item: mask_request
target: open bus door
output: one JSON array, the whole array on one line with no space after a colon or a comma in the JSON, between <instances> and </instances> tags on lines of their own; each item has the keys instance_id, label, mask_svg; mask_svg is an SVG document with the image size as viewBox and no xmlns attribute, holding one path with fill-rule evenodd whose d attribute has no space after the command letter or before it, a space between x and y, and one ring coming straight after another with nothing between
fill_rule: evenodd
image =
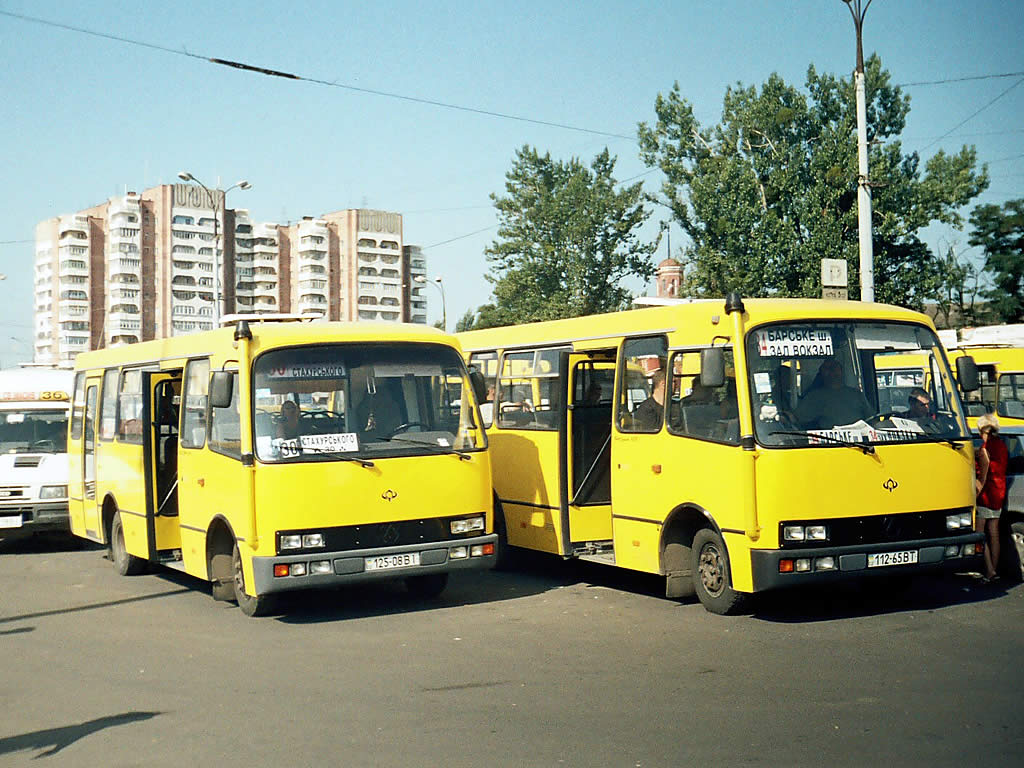
<instances>
[{"instance_id":1,"label":"open bus door","mask_svg":"<svg viewBox=\"0 0 1024 768\"><path fill-rule=\"evenodd\" d=\"M615 350L608 350L591 353L564 353L567 382L568 405L561 453L564 515L567 519L568 542L566 554L575 554L579 557L612 561L611 472L611 437L615 363Z\"/></svg>"},{"instance_id":2,"label":"open bus door","mask_svg":"<svg viewBox=\"0 0 1024 768\"><path fill-rule=\"evenodd\" d=\"M173 552L180 549L180 529L178 521L178 439L181 380L179 373L145 372L143 376L143 390L147 393L143 418L149 428L144 431L144 447L146 486L146 505L148 560L173 565L169 560L177 560Z\"/></svg>"}]
</instances>

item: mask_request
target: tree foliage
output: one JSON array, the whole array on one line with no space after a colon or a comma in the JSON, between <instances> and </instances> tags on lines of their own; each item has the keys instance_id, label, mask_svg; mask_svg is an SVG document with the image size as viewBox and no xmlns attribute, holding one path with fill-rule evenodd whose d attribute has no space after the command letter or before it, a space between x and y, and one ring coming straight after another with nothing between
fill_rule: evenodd
<instances>
[{"instance_id":1,"label":"tree foliage","mask_svg":"<svg viewBox=\"0 0 1024 768\"><path fill-rule=\"evenodd\" d=\"M995 205L982 205L975 208L970 217L970 222L973 228L969 243L983 248L985 255L985 266L990 275L993 285L985 292L989 310L996 322L1009 323L1024 323L1024 198L1006 202L1001 208Z\"/></svg>"},{"instance_id":2,"label":"tree foliage","mask_svg":"<svg viewBox=\"0 0 1024 768\"><path fill-rule=\"evenodd\" d=\"M803 92L774 74L760 87L738 85L726 89L721 122L707 129L700 125L676 83L666 97L659 94L655 103L656 122L638 126L642 159L666 174L662 191L675 219L693 241L683 257L687 268L684 290L693 295L719 296L732 289L747 295L820 296L820 259L845 258L849 265L851 298L859 296L859 259L857 213L857 154L855 93L852 79L818 73L811 65ZM918 307L939 289L942 265L917 234L933 221L963 228L959 210L987 187L987 171L978 171L975 150L966 146L953 156L939 151L923 165L916 153L904 154L899 137L910 109L909 97L891 82L877 55L866 63L869 168L872 192L875 289L877 300Z\"/></svg>"},{"instance_id":3,"label":"tree foliage","mask_svg":"<svg viewBox=\"0 0 1024 768\"><path fill-rule=\"evenodd\" d=\"M506 174L505 195L491 194L499 219L497 238L485 251L491 266L487 278L493 285L494 303L480 308L476 328L613 311L627 306L632 296L620 283L626 277L650 278L654 270L652 258L658 243L641 243L637 231L649 217L640 183L618 189L613 173L616 161L605 148L588 167L575 158L567 162L557 161L527 145L517 151L511 170Z\"/></svg>"}]
</instances>

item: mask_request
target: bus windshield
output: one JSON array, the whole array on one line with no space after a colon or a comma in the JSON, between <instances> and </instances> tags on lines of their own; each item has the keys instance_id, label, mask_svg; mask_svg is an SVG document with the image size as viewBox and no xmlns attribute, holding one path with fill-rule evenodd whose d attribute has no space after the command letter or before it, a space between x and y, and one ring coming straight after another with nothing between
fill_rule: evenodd
<instances>
[{"instance_id":1,"label":"bus windshield","mask_svg":"<svg viewBox=\"0 0 1024 768\"><path fill-rule=\"evenodd\" d=\"M861 322L802 322L763 326L751 331L746 341L753 419L757 441L764 446L827 446L968 439L966 427L938 338L929 328L907 324Z\"/></svg>"},{"instance_id":2,"label":"bus windshield","mask_svg":"<svg viewBox=\"0 0 1024 768\"><path fill-rule=\"evenodd\" d=\"M57 454L66 452L68 414L66 410L40 410L0 411L0 453L40 453Z\"/></svg>"},{"instance_id":3,"label":"bus windshield","mask_svg":"<svg viewBox=\"0 0 1024 768\"><path fill-rule=\"evenodd\" d=\"M254 364L254 433L257 457L264 462L337 460L463 452L484 449L486 436L476 425L466 370L457 350L443 345L366 343L311 346L274 350L259 357Z\"/></svg>"}]
</instances>

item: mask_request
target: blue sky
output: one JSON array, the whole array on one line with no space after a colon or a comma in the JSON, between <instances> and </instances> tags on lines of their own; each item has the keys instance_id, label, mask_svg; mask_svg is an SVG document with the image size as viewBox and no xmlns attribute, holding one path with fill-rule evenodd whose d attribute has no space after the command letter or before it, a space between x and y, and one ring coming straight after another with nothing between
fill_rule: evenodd
<instances>
[{"instance_id":1,"label":"blue sky","mask_svg":"<svg viewBox=\"0 0 1024 768\"><path fill-rule=\"evenodd\" d=\"M282 222L350 207L374 207L404 213L405 241L426 247L429 273L444 278L450 328L465 311L488 301L484 249L496 237L491 192L501 192L516 149L527 143L560 159L590 160L606 146L618 158L617 177L624 180L645 172L634 141L462 111L336 87L350 86L616 134L634 135L637 122L653 120L653 102L676 81L704 124L718 122L724 89L732 83L761 84L773 71L802 86L808 65L846 76L854 66L854 29L842 0L719 0L552 2L216 2L147 3L60 0L46 4L0 0L0 11L31 16L156 46L134 45L0 15L0 93L0 169L4 181L0 210L0 295L9 310L0 319L0 364L6 365L30 355L32 304L31 267L35 224L45 218L78 210L124 192L169 182L186 169L210 185L248 179L254 189L230 193L228 206L248 208L255 220ZM865 21L865 53L878 52L897 84L1024 71L1024 9L1017 0L874 0ZM1024 195L1024 83L987 105L1020 80L1020 76L906 88L913 100L903 149L928 155L973 143L993 180L982 201L999 204ZM325 85L262 76L208 63L202 56L234 60L332 83ZM931 227L924 238L934 248L953 239L966 248L967 234ZM439 293L431 290L431 322L440 316ZM657 171L642 178L653 193L662 183ZM680 230L672 228L673 251L684 243ZM941 137L978 110L983 110L939 142Z\"/></svg>"}]
</instances>

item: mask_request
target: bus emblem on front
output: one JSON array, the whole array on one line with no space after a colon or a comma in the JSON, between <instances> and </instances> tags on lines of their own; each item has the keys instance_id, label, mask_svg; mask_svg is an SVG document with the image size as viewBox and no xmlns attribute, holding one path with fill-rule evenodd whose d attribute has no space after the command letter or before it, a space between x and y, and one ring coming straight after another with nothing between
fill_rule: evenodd
<instances>
[{"instance_id":1,"label":"bus emblem on front","mask_svg":"<svg viewBox=\"0 0 1024 768\"><path fill-rule=\"evenodd\" d=\"M898 487L898 483L890 477L884 484L883 482L883 487L891 493Z\"/></svg>"},{"instance_id":2,"label":"bus emblem on front","mask_svg":"<svg viewBox=\"0 0 1024 768\"><path fill-rule=\"evenodd\" d=\"M382 499L390 502L396 498L398 494L394 491L390 489L381 494Z\"/></svg>"}]
</instances>

